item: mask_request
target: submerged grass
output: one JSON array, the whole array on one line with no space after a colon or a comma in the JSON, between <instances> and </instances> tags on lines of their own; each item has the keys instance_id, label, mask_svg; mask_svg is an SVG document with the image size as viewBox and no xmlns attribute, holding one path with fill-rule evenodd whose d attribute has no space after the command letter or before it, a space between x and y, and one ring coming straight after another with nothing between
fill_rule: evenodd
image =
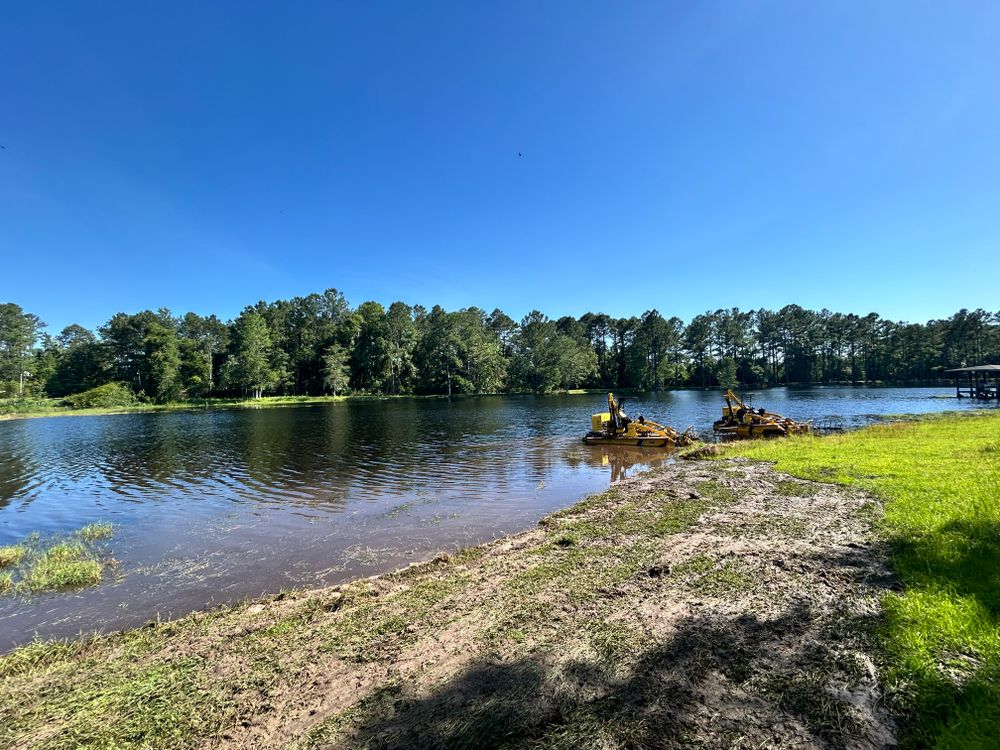
<instances>
[{"instance_id":1,"label":"submerged grass","mask_svg":"<svg viewBox=\"0 0 1000 750\"><path fill-rule=\"evenodd\" d=\"M28 552L28 548L23 544L12 545L0 547L0 568L4 568L13 566L19 564Z\"/></svg>"},{"instance_id":2,"label":"submerged grass","mask_svg":"<svg viewBox=\"0 0 1000 750\"><path fill-rule=\"evenodd\" d=\"M100 559L97 543L108 539L114 534L114 526L109 523L100 522L90 524L62 537L43 539L39 534L33 534L19 544L0 548L0 568L13 568L0 574L0 594L27 594L85 587L99 583L103 579L104 567Z\"/></svg>"},{"instance_id":3,"label":"submerged grass","mask_svg":"<svg viewBox=\"0 0 1000 750\"><path fill-rule=\"evenodd\" d=\"M82 544L72 543L62 543L54 546L40 553L33 559L20 583L27 591L36 592L91 585L101 582L102 566Z\"/></svg>"},{"instance_id":4,"label":"submerged grass","mask_svg":"<svg viewBox=\"0 0 1000 750\"><path fill-rule=\"evenodd\" d=\"M1000 430L1000 413L969 416L942 416L877 426L840 436L792 438L786 441L744 443L727 447L726 453L776 462L776 468L802 478L858 486L885 499L885 511L879 527L891 546L891 564L904 589L885 596L887 625L883 636L892 665L890 690L913 717L902 740L906 747L991 748L1000 734L1000 465L996 452Z\"/></svg>"},{"instance_id":5,"label":"submerged grass","mask_svg":"<svg viewBox=\"0 0 1000 750\"><path fill-rule=\"evenodd\" d=\"M114 528L113 524L106 522L96 522L86 525L77 531L75 534L85 541L91 542L108 539L114 534Z\"/></svg>"}]
</instances>

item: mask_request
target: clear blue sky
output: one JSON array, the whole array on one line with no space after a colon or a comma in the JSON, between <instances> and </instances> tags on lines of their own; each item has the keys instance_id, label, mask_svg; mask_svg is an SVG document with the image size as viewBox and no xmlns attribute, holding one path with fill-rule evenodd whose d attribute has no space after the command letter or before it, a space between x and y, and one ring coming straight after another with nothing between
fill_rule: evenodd
<instances>
[{"instance_id":1,"label":"clear blue sky","mask_svg":"<svg viewBox=\"0 0 1000 750\"><path fill-rule=\"evenodd\" d=\"M0 27L0 301L15 301L59 328L74 321L95 327L115 312L160 307L232 317L244 304L337 287L355 305L367 299L503 309L516 318L535 307L554 317L600 310L616 315L639 314L651 307L686 318L715 307L805 306L923 321L966 307L1000 309L1000 6L994 2L721 2L717 3L393 2L196 3L174 2L6 2Z\"/></svg>"}]
</instances>

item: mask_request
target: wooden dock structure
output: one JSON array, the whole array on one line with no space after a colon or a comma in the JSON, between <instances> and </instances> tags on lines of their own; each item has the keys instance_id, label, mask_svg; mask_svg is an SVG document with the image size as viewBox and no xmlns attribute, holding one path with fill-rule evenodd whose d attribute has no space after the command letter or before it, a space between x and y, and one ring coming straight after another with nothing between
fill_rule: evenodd
<instances>
[{"instance_id":1,"label":"wooden dock structure","mask_svg":"<svg viewBox=\"0 0 1000 750\"><path fill-rule=\"evenodd\" d=\"M946 373L954 373L956 377L956 397L961 398L971 398L983 400L996 399L1000 398L1000 364L984 365L947 370ZM964 386L962 378L963 374L968 376L968 384Z\"/></svg>"}]
</instances>

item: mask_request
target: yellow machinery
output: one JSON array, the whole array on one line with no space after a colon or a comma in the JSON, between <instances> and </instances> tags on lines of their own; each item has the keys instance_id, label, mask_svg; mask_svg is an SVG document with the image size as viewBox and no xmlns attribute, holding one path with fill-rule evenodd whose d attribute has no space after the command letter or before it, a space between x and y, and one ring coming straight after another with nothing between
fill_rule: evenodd
<instances>
[{"instance_id":1,"label":"yellow machinery","mask_svg":"<svg viewBox=\"0 0 1000 750\"><path fill-rule=\"evenodd\" d=\"M725 397L726 404L722 411L722 418L713 424L714 431L724 437L743 438L772 437L782 437L795 434L804 434L810 431L809 422L799 422L775 413L768 412L762 408L754 410L748 406L731 390L727 390Z\"/></svg>"},{"instance_id":2,"label":"yellow machinery","mask_svg":"<svg viewBox=\"0 0 1000 750\"><path fill-rule=\"evenodd\" d=\"M611 393L608 393L608 411L592 415L591 431L584 437L584 442L589 445L623 445L645 447L670 448L688 445L696 440L691 428L680 434L674 429L646 419L640 415L636 421L629 418Z\"/></svg>"}]
</instances>

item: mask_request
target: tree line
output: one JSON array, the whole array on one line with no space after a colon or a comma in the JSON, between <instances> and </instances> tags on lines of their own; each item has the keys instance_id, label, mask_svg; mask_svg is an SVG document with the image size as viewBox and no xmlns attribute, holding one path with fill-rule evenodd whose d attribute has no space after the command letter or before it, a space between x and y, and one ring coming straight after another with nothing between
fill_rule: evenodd
<instances>
[{"instance_id":1,"label":"tree line","mask_svg":"<svg viewBox=\"0 0 1000 750\"><path fill-rule=\"evenodd\" d=\"M116 382L143 399L159 403L214 396L392 394L542 393L580 387L657 389L669 387L752 386L799 383L940 382L947 368L1000 361L1000 312L961 310L948 318L921 323L893 322L873 313L861 316L787 305L779 310L717 309L685 321L649 310L640 317L617 318L601 313L551 319L535 310L517 322L497 308L490 313L475 307L454 311L395 302L388 307L370 300L353 309L341 293L332 288L323 293L247 306L232 322L190 312L178 317L166 309L117 314L94 332L74 323L53 336L39 317L12 303L0 303L0 398L64 397Z\"/></svg>"}]
</instances>

